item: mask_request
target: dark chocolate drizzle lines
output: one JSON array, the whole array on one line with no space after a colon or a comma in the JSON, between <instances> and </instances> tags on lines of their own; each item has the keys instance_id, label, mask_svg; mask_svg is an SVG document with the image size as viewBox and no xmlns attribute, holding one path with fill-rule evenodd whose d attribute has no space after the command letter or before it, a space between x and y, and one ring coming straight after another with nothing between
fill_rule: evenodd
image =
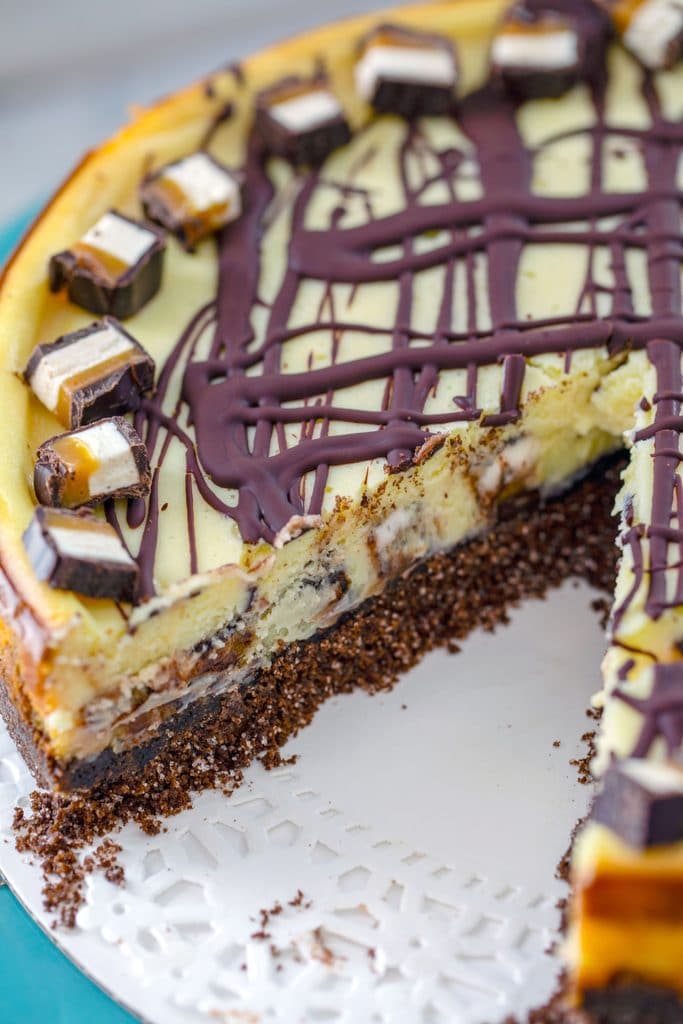
<instances>
[{"instance_id":1,"label":"dark chocolate drizzle lines","mask_svg":"<svg viewBox=\"0 0 683 1024\"><path fill-rule=\"evenodd\" d=\"M568 369L572 351L604 347L612 354L665 339L677 355L683 339L679 278L683 246L680 230L681 193L676 180L677 160L683 149L683 130L662 116L650 77L642 86L654 120L652 132L605 124L603 71L591 86L596 123L582 132L593 145L590 188L584 197L556 198L531 193L534 152L522 145L513 104L488 87L466 98L453 115L473 152L434 149L415 124L407 124L399 156L404 204L398 214L376 216L371 196L352 180L336 184L325 170L300 173L290 205L291 226L285 270L272 303L259 296L263 239L275 207L284 200L275 194L258 141L250 140L247 158L246 214L220 236L217 300L198 315L203 330L213 325L213 342L201 357L195 354L199 323L188 326L162 371L159 394L138 413L137 424L161 465L170 434L186 446L188 531L198 498L235 521L245 542L272 541L293 516L320 513L329 467L385 459L392 470L404 468L431 435L456 423L479 418L478 368L499 363L503 366L500 410L484 417L483 426L501 427L518 419L527 359L546 353L565 354ZM587 277L577 309L565 315L532 322L519 316L516 302L519 265L526 245L565 242L589 249ZM649 184L643 192L606 192L602 184L605 143L628 134L643 150ZM398 300L383 327L365 325L352 311L357 288L381 281L398 282ZM436 266L444 269L436 328L431 334L414 326L414 292L417 275ZM332 359L328 367L295 373L286 370L287 346L322 328L330 334ZM152 593L158 510L152 497L146 508L131 508L128 523L145 531L139 558L148 593ZM644 251L649 264L652 316L636 315L626 267L630 249ZM446 412L428 413L424 405L438 387L442 370L465 370L466 390ZM320 321L292 326L292 312L304 281L323 283ZM341 390L372 380L384 381L384 402L376 409L357 409L336 397ZM312 228L307 215L318 189L336 190L339 198L326 227ZM610 250L614 287L595 284L592 259L598 246ZM484 196L465 200L458 198L459 173L477 165ZM163 413L167 381L182 366L182 390L174 416ZM656 459L658 494L673 495L673 457ZM479 306L475 283L476 265L486 269L491 324ZM459 268L465 275L466 308L454 330L455 276ZM344 339L361 335L365 343L361 358L339 360ZM361 225L344 227L346 211L361 202L367 219ZM407 164L419 161L431 168L420 185L412 185ZM422 201L427 189L435 184L446 185L447 198L437 204ZM655 531L670 524L672 503L652 520ZM344 283L351 285L347 309L335 297ZM652 610L661 606L663 592L657 583L652 592ZM266 319L265 331L253 327L256 310ZM196 540L191 539L192 565L197 567ZM386 260L376 254L391 247L397 250ZM370 143L358 165L374 156ZM420 244L432 234L436 244ZM606 228L604 218L618 219Z\"/></svg>"},{"instance_id":2,"label":"dark chocolate drizzle lines","mask_svg":"<svg viewBox=\"0 0 683 1024\"><path fill-rule=\"evenodd\" d=\"M681 748L683 744L683 674L680 661L669 664L658 664L653 669L653 686L649 696L640 699L628 693L623 685L616 690L614 696L639 713L642 718L639 734L631 754L634 757L647 757L655 741L663 740L666 753L669 757L680 756Z\"/></svg>"},{"instance_id":3,"label":"dark chocolate drizzle lines","mask_svg":"<svg viewBox=\"0 0 683 1024\"><path fill-rule=\"evenodd\" d=\"M653 440L653 491L648 523L630 524L623 538L632 555L633 583L623 602L614 610L612 628L619 643L618 630L637 592L646 581L645 613L655 621L666 611L683 604L683 483L678 471L681 463L680 438L683 428L683 384L680 339L675 342L668 336L653 339L647 346L648 357L656 371L656 391L652 400L655 410L653 425L634 434L635 443ZM663 194L676 183L682 140L663 120L651 75L644 80L644 91L655 131L642 142L650 190L660 196L648 204L642 224L646 227L649 282L654 321L659 317L681 316L681 204ZM631 756L647 757L656 741L662 742L668 757L679 756L683 742L683 662L676 660L669 664L656 663L652 668L653 682L649 697L636 697L629 692L627 680L622 678L614 696L638 712L642 721Z\"/></svg>"}]
</instances>

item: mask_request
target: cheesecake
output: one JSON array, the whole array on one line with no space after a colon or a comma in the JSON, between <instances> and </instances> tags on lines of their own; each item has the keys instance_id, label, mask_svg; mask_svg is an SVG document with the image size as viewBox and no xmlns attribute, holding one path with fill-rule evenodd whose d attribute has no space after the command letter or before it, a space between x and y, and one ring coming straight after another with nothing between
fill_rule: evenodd
<instances>
[{"instance_id":1,"label":"cheesecake","mask_svg":"<svg viewBox=\"0 0 683 1024\"><path fill-rule=\"evenodd\" d=\"M356 685L385 686L429 648L500 620L509 605L573 574L605 583L599 567L619 561L600 695L602 721L593 768L601 783L594 807L575 844L567 939L568 1000L604 1015L642 1011L652 1020L683 1020L683 642L682 309L683 72L677 4L569 0L466 0L397 9L318 30L216 73L146 110L83 161L42 212L4 271L0 291L0 395L8 422L0 471L1 710L39 782L64 792L106 793L173 770L193 789L216 768L256 757L284 742L328 695ZM633 26L638 18L658 27L649 47ZM623 480L613 468L626 451Z\"/></svg>"}]
</instances>

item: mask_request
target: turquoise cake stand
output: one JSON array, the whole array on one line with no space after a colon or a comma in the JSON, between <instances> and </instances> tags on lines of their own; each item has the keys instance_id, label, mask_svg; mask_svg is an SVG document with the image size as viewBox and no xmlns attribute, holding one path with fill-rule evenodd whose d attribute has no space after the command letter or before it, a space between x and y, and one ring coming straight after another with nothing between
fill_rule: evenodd
<instances>
[{"instance_id":1,"label":"turquoise cake stand","mask_svg":"<svg viewBox=\"0 0 683 1024\"><path fill-rule=\"evenodd\" d=\"M57 948L21 906L5 885L0 890L0 1020L3 1024L134 1024L134 1019L111 1000L75 967ZM35 208L0 229L0 267L5 262L35 213Z\"/></svg>"}]
</instances>

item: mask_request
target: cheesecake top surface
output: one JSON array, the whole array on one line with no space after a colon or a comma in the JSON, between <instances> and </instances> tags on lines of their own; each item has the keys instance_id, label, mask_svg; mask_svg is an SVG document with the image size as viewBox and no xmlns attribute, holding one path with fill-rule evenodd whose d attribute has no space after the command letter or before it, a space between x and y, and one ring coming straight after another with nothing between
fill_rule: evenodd
<instances>
[{"instance_id":1,"label":"cheesecake top surface","mask_svg":"<svg viewBox=\"0 0 683 1024\"><path fill-rule=\"evenodd\" d=\"M683 193L683 64L653 73L613 40L597 48L580 81L555 98L521 99L491 80L490 47L507 4L494 0L404 8L321 30L223 71L137 115L129 127L88 157L49 205L5 272L0 298L1 394L12 423L0 472L0 542L7 575L38 616L59 625L80 612L110 628L117 619L109 601L83 598L37 581L27 563L21 538L36 506L31 480L36 449L63 428L20 378L33 349L91 324L94 317L48 286L47 262L79 239L111 208L140 222L140 180L199 149L240 175L242 213L217 236L188 247L168 236L161 288L124 326L156 363L156 388L142 400L133 422L148 451L152 478L149 495L107 503L106 514L140 568L143 599L189 590L226 564L250 568L262 556L381 487L388 473L404 472L437 449L443 434L459 435L465 448L524 431L539 394L562 391L570 379L632 365L613 386L623 393L605 406L605 433L618 433L624 425L612 408L641 398L637 383L646 367L656 374L657 388L636 439L655 447L638 496L640 517L626 539L639 580L625 604L645 585L644 608L652 619L680 600L680 584L671 584L671 548L679 543L676 496L680 487L681 201ZM417 118L372 114L354 76L363 41L380 22L419 28L455 45L456 97L447 113ZM253 125L258 93L289 76L323 76L351 126L351 138L317 167L302 167L269 152ZM582 42L603 38L596 7L573 4ZM301 112L301 88L292 86L279 107ZM552 418L532 425L552 437Z\"/></svg>"}]
</instances>

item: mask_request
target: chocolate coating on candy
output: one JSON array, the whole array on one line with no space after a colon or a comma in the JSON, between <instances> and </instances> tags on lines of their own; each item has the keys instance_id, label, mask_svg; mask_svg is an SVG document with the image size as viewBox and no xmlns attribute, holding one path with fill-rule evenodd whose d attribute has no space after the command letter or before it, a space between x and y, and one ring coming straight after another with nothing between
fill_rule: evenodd
<instances>
[{"instance_id":1,"label":"chocolate coating on candy","mask_svg":"<svg viewBox=\"0 0 683 1024\"><path fill-rule=\"evenodd\" d=\"M121 417L113 417L48 440L40 447L34 472L34 489L39 502L45 506L71 508L102 503L105 499L143 498L149 493L151 474L146 448L133 426Z\"/></svg>"},{"instance_id":2,"label":"chocolate coating on candy","mask_svg":"<svg viewBox=\"0 0 683 1024\"><path fill-rule=\"evenodd\" d=\"M107 317L85 328L65 335L51 343L36 346L30 358L23 376L38 398L66 427L75 428L112 415L118 415L139 409L142 395L154 387L155 364L146 351L114 318Z\"/></svg>"},{"instance_id":3,"label":"chocolate coating on candy","mask_svg":"<svg viewBox=\"0 0 683 1024\"><path fill-rule=\"evenodd\" d=\"M683 839L683 765L678 765L633 759L621 762L610 768L604 778L602 788L595 802L592 815L594 820L609 827L634 848L643 849L673 843Z\"/></svg>"},{"instance_id":4,"label":"chocolate coating on candy","mask_svg":"<svg viewBox=\"0 0 683 1024\"><path fill-rule=\"evenodd\" d=\"M113 210L106 214L72 247L51 257L49 264L49 284L52 291L57 292L65 288L71 301L89 311L98 314L108 314L123 319L131 316L144 306L157 292L161 285L166 240L163 232L153 225L136 221Z\"/></svg>"},{"instance_id":5,"label":"chocolate coating on candy","mask_svg":"<svg viewBox=\"0 0 683 1024\"><path fill-rule=\"evenodd\" d=\"M399 25L382 24L366 36L361 45L361 55L356 65L355 75L358 92L380 113L393 113L409 118L419 116L447 114L452 107L458 72L455 50L451 42L444 37L420 32Z\"/></svg>"},{"instance_id":6,"label":"chocolate coating on candy","mask_svg":"<svg viewBox=\"0 0 683 1024\"><path fill-rule=\"evenodd\" d=\"M217 161L208 153L199 151L162 168L145 178L141 186L140 195L146 217L175 234L184 246L191 251L201 239L216 232L240 216L242 207L241 198L242 178Z\"/></svg>"},{"instance_id":7,"label":"chocolate coating on candy","mask_svg":"<svg viewBox=\"0 0 683 1024\"><path fill-rule=\"evenodd\" d=\"M86 510L75 512L42 508L36 508L34 516L23 536L24 547L37 577L53 588L73 591L85 596L134 603L138 598L140 573L137 565L123 545L115 529Z\"/></svg>"},{"instance_id":8,"label":"chocolate coating on candy","mask_svg":"<svg viewBox=\"0 0 683 1024\"><path fill-rule=\"evenodd\" d=\"M559 97L580 80L590 80L604 69L604 51L609 33L609 22L590 0L518 0L505 14L492 43L491 56L493 78L511 93L522 98Z\"/></svg>"},{"instance_id":9,"label":"chocolate coating on candy","mask_svg":"<svg viewBox=\"0 0 683 1024\"><path fill-rule=\"evenodd\" d=\"M328 81L323 76L309 79L293 76L284 79L259 94L256 99L255 128L270 153L281 156L295 164L320 164L331 152L347 143L351 136L350 128L340 103L332 92Z\"/></svg>"}]
</instances>

